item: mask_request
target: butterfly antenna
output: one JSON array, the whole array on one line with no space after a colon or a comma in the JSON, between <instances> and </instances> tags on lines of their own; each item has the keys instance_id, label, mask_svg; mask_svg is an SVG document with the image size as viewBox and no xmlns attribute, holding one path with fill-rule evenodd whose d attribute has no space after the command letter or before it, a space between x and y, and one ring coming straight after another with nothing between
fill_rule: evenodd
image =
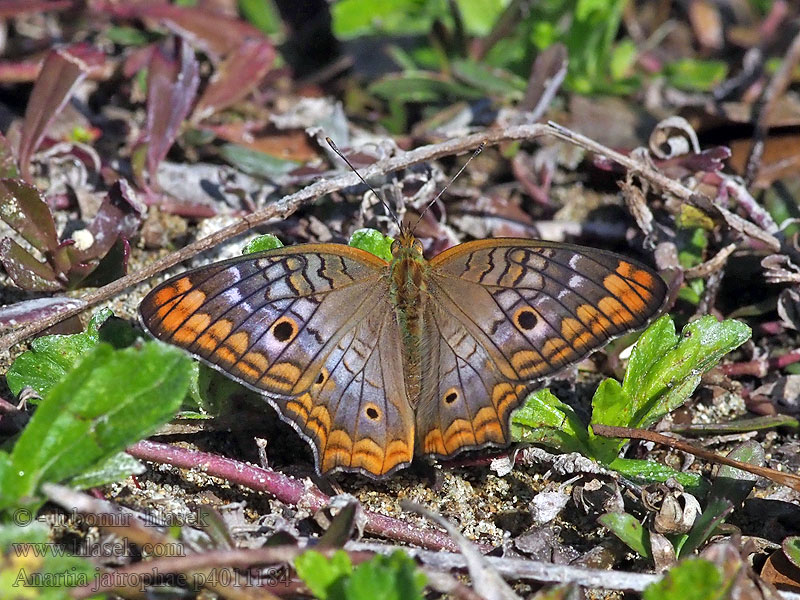
<instances>
[{"instance_id":1,"label":"butterfly antenna","mask_svg":"<svg viewBox=\"0 0 800 600\"><path fill-rule=\"evenodd\" d=\"M485 146L485 142L481 142L470 157L459 170L442 189L430 203L424 208L411 230L413 233L426 213L444 193L449 187L462 173L473 159L481 153Z\"/></svg>"},{"instance_id":2,"label":"butterfly antenna","mask_svg":"<svg viewBox=\"0 0 800 600\"><path fill-rule=\"evenodd\" d=\"M395 222L401 232L403 231L403 228L396 213L374 189L361 175L347 158L338 148L330 137L325 137L326 141L332 149L347 165L358 177L367 188L378 198L385 209Z\"/></svg>"}]
</instances>

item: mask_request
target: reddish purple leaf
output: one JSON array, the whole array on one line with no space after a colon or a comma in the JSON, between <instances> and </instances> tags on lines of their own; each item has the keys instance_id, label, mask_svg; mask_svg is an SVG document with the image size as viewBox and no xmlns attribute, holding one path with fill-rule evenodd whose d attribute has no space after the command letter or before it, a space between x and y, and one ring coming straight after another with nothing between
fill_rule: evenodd
<instances>
[{"instance_id":1,"label":"reddish purple leaf","mask_svg":"<svg viewBox=\"0 0 800 600\"><path fill-rule=\"evenodd\" d=\"M63 11L73 7L78 3L73 0L4 0L0 5L0 19L6 19L31 14L50 12Z\"/></svg>"},{"instance_id":2,"label":"reddish purple leaf","mask_svg":"<svg viewBox=\"0 0 800 600\"><path fill-rule=\"evenodd\" d=\"M179 38L174 51L171 56L161 49L153 53L148 74L147 123L146 122L147 150L146 162L151 185L155 185L157 167L164 158L177 137L181 125L189 113L199 85L199 68L193 51L183 39Z\"/></svg>"},{"instance_id":3,"label":"reddish purple leaf","mask_svg":"<svg viewBox=\"0 0 800 600\"><path fill-rule=\"evenodd\" d=\"M58 238L52 215L48 206L36 188L18 179L0 179L0 217L29 243L42 252L54 251L59 247Z\"/></svg>"},{"instance_id":4,"label":"reddish purple leaf","mask_svg":"<svg viewBox=\"0 0 800 600\"><path fill-rule=\"evenodd\" d=\"M0 261L11 279L18 286L23 289L33 291L57 291L64 288L57 280L55 273L48 263L42 263L36 259L16 242L9 237L0 240Z\"/></svg>"},{"instance_id":5,"label":"reddish purple leaf","mask_svg":"<svg viewBox=\"0 0 800 600\"><path fill-rule=\"evenodd\" d=\"M96 267L83 283L89 286L94 286L98 287L111 282L125 275L127 271L128 260L130 255L130 245L126 238L120 237L100 261Z\"/></svg>"},{"instance_id":6,"label":"reddish purple leaf","mask_svg":"<svg viewBox=\"0 0 800 600\"><path fill-rule=\"evenodd\" d=\"M724 166L724 161L730 158L732 153L728 147L722 146L717 146L703 151L698 154L689 154L683 157L681 163L683 166L691 171L698 172L702 171L707 172L717 172L722 170Z\"/></svg>"},{"instance_id":7,"label":"reddish purple leaf","mask_svg":"<svg viewBox=\"0 0 800 600\"><path fill-rule=\"evenodd\" d=\"M29 179L30 159L41 141L49 125L69 99L73 91L86 75L88 68L80 59L70 55L66 49L58 49L50 52L45 59L30 96L26 110L21 133L18 156L20 168L24 178Z\"/></svg>"},{"instance_id":8,"label":"reddish purple leaf","mask_svg":"<svg viewBox=\"0 0 800 600\"><path fill-rule=\"evenodd\" d=\"M15 327L26 323L44 319L63 310L85 304L83 300L63 297L42 297L23 301L0 308L0 327Z\"/></svg>"},{"instance_id":9,"label":"reddish purple leaf","mask_svg":"<svg viewBox=\"0 0 800 600\"><path fill-rule=\"evenodd\" d=\"M158 19L168 28L202 50L214 60L227 55L239 47L243 41L252 38L264 39L260 31L244 21L205 9L162 3L138 7L139 17Z\"/></svg>"},{"instance_id":10,"label":"reddish purple leaf","mask_svg":"<svg viewBox=\"0 0 800 600\"><path fill-rule=\"evenodd\" d=\"M136 201L128 183L124 180L119 180L112 186L107 196L103 201L94 219L87 229L91 236L91 246L79 251L75 251L74 255L82 262L103 258L120 239L129 239L137 234L141 223L145 208Z\"/></svg>"},{"instance_id":11,"label":"reddish purple leaf","mask_svg":"<svg viewBox=\"0 0 800 600\"><path fill-rule=\"evenodd\" d=\"M195 107L194 116L195 120L199 121L243 99L257 87L272 66L275 56L275 51L273 45L263 38L255 39L245 41L218 66L208 86Z\"/></svg>"}]
</instances>

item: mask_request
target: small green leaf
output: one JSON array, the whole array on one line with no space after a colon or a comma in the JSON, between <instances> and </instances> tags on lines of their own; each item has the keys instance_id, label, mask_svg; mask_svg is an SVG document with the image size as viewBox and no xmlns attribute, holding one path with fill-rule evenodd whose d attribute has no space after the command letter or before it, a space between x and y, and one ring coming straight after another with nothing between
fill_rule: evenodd
<instances>
[{"instance_id":1,"label":"small green leaf","mask_svg":"<svg viewBox=\"0 0 800 600\"><path fill-rule=\"evenodd\" d=\"M132 475L140 475L146 471L146 467L139 461L125 452L119 452L68 481L68 485L76 489L85 489L96 487L123 480Z\"/></svg>"},{"instance_id":2,"label":"small green leaf","mask_svg":"<svg viewBox=\"0 0 800 600\"><path fill-rule=\"evenodd\" d=\"M418 570L415 562L402 551L396 551L390 556L377 555L372 559L359 565L345 582L344 587L345 594L343 600L422 600L426 579L424 574Z\"/></svg>"},{"instance_id":3,"label":"small green leaf","mask_svg":"<svg viewBox=\"0 0 800 600\"><path fill-rule=\"evenodd\" d=\"M613 80L622 80L630 75L636 62L638 54L638 50L635 43L629 39L624 39L619 42L612 51L610 56L609 67L610 73Z\"/></svg>"},{"instance_id":4,"label":"small green leaf","mask_svg":"<svg viewBox=\"0 0 800 600\"><path fill-rule=\"evenodd\" d=\"M748 496L759 479L757 475L726 465L721 465L713 481L708 500L710 502L716 499L724 499L728 501L734 506L740 506ZM735 460L757 466L764 466L766 459L763 447L756 440L749 440L739 445L728 453L727 457Z\"/></svg>"},{"instance_id":5,"label":"small green leaf","mask_svg":"<svg viewBox=\"0 0 800 600\"><path fill-rule=\"evenodd\" d=\"M42 482L60 482L68 480L97 467L132 443L150 434L175 414L187 392L191 371L191 360L180 350L158 342L151 342L117 351L107 344L100 344L86 353L78 364L59 382L51 387L17 441L11 454L10 463L0 467L0 510L21 503L38 506L37 489Z\"/></svg>"},{"instance_id":6,"label":"small green leaf","mask_svg":"<svg viewBox=\"0 0 800 600\"><path fill-rule=\"evenodd\" d=\"M273 2L262 0L238 0L239 9L242 15L253 25L265 33L269 35L275 34L279 32L282 26L280 17L277 13L276 8Z\"/></svg>"},{"instance_id":7,"label":"small green leaf","mask_svg":"<svg viewBox=\"0 0 800 600\"><path fill-rule=\"evenodd\" d=\"M421 71L387 75L372 83L368 88L368 92L390 101L428 103L440 101L445 99L454 100L477 100L483 96L483 92L472 87L455 82L438 73Z\"/></svg>"},{"instance_id":8,"label":"small green leaf","mask_svg":"<svg viewBox=\"0 0 800 600\"><path fill-rule=\"evenodd\" d=\"M392 262L392 254L391 249L394 239L374 229L365 228L357 230L353 233L349 241L349 245L366 251L388 262Z\"/></svg>"},{"instance_id":9,"label":"small green leaf","mask_svg":"<svg viewBox=\"0 0 800 600\"><path fill-rule=\"evenodd\" d=\"M105 32L110 41L123 46L142 46L152 41L153 36L138 28L123 26L113 26L108 28Z\"/></svg>"},{"instance_id":10,"label":"small green leaf","mask_svg":"<svg viewBox=\"0 0 800 600\"><path fill-rule=\"evenodd\" d=\"M283 243L275 236L271 234L265 234L253 239L246 244L242 250L242 254L245 255L263 251L270 250L283 247Z\"/></svg>"},{"instance_id":11,"label":"small green leaf","mask_svg":"<svg viewBox=\"0 0 800 600\"><path fill-rule=\"evenodd\" d=\"M683 541L678 549L678 553L679 557L685 557L699 548L712 536L719 525L723 523L726 518L733 510L733 506L729 500L716 498L711 500L697 519Z\"/></svg>"},{"instance_id":12,"label":"small green leaf","mask_svg":"<svg viewBox=\"0 0 800 600\"><path fill-rule=\"evenodd\" d=\"M651 555L649 532L635 517L627 513L607 513L598 517L598 521L607 528L624 543L633 550L643 557L649 559Z\"/></svg>"},{"instance_id":13,"label":"small green leaf","mask_svg":"<svg viewBox=\"0 0 800 600\"><path fill-rule=\"evenodd\" d=\"M527 84L525 80L503 69L472 61L462 60L457 60L452 62L453 75L461 81L487 94L505 98L512 101L522 100Z\"/></svg>"},{"instance_id":14,"label":"small green leaf","mask_svg":"<svg viewBox=\"0 0 800 600\"><path fill-rule=\"evenodd\" d=\"M792 536L784 539L782 543L782 550L786 557L795 567L800 568L800 536Z\"/></svg>"},{"instance_id":15,"label":"small green leaf","mask_svg":"<svg viewBox=\"0 0 800 600\"><path fill-rule=\"evenodd\" d=\"M657 482L665 482L669 479L675 479L689 492L700 496L706 493L709 487L708 483L701 475L694 473L677 471L668 466L656 461L621 458L616 457L606 465L636 483L645 484Z\"/></svg>"},{"instance_id":16,"label":"small green leaf","mask_svg":"<svg viewBox=\"0 0 800 600\"><path fill-rule=\"evenodd\" d=\"M672 85L681 89L692 91L710 91L728 75L728 65L722 61L685 58L671 63L666 66L665 71L667 78Z\"/></svg>"},{"instance_id":17,"label":"small green leaf","mask_svg":"<svg viewBox=\"0 0 800 600\"><path fill-rule=\"evenodd\" d=\"M306 583L316 597L322 600L341 598L343 580L353 572L352 564L347 553L341 550L334 553L330 559L316 551L310 550L295 558L294 565L299 577ZM338 587L338 592L334 591Z\"/></svg>"},{"instance_id":18,"label":"small green leaf","mask_svg":"<svg viewBox=\"0 0 800 600\"><path fill-rule=\"evenodd\" d=\"M575 413L572 408L562 402L547 389L541 389L529 395L522 407L513 413L511 423L512 439L516 442L541 443L564 452L579 452L586 455L589 450L587 429Z\"/></svg>"},{"instance_id":19,"label":"small green leaf","mask_svg":"<svg viewBox=\"0 0 800 600\"><path fill-rule=\"evenodd\" d=\"M46 395L52 386L59 382L74 366L82 357L98 344L100 326L114 313L109 309L102 309L93 315L85 332L71 335L50 335L37 338L31 342L31 349L21 354L10 367L6 375L8 385L15 397L25 386L30 386L42 396Z\"/></svg>"},{"instance_id":20,"label":"small green leaf","mask_svg":"<svg viewBox=\"0 0 800 600\"><path fill-rule=\"evenodd\" d=\"M643 600L714 600L725 595L726 589L720 572L716 565L707 560L698 558L684 561L668 571L661 581L649 585L643 592Z\"/></svg>"}]
</instances>

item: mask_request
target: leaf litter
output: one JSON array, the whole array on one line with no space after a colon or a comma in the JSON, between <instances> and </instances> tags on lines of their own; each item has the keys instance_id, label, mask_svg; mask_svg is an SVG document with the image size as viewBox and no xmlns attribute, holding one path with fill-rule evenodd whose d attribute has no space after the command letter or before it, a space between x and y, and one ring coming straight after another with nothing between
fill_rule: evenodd
<instances>
[{"instance_id":1,"label":"leaf litter","mask_svg":"<svg viewBox=\"0 0 800 600\"><path fill-rule=\"evenodd\" d=\"M796 173L798 37L785 25L798 15L789 2L738 2L731 15L709 2L690 2L687 15L663 2L557 3L524 14L515 1L494 15L478 15L465 3L450 3L451 12L387 13L381 26L362 18L356 0L333 6L333 30L342 61L331 53L318 63L331 67L305 75L275 26L264 33L234 12L156 3L130 7L93 2L97 17L80 22L58 2L7 8L15 27L4 41L0 78L16 95L5 98L0 157L4 191L0 284L1 323L15 331L25 323L39 325L60 306L86 306L84 292L128 273L146 273L153 261L238 219L279 207L257 232L274 234L286 245L308 241L345 242L365 226L396 235L377 201L356 181L316 200L281 208L281 198L309 183L343 175L321 141L331 135L360 171L417 147L461 137L463 154L473 134L552 119L590 140L553 127L549 136L522 143L512 133L484 152L428 212L416 231L430 256L465 239L507 235L579 242L635 255L661 268L671 286L671 314L684 336L690 321L737 319L753 331L708 364L688 369L691 384L670 386L668 408L621 420L609 402L630 363L620 343L551 382L547 413L524 418L560 419L536 451L496 455L484 452L402 472L380 483L353 476L316 479L308 448L262 404L205 375L194 375L178 418L154 439L209 453L205 469L179 469L164 445L130 451L149 467L135 478L119 479L136 470L107 449L105 479L92 479L106 498L144 518L185 519L207 504L220 511L221 537L209 527L185 524L180 539L197 565L204 551L257 547L272 540L290 553L324 535L316 503L346 491L367 511L366 539L345 544L351 558L381 537L392 547L406 521L430 548L436 529L401 506L401 499L418 503L446 518L483 553L495 546L503 559L482 561L464 551L475 591L484 596L531 593L538 581L600 586L567 567L613 568L605 587L641 591L645 584L634 575L673 569L649 597L668 597L672 581L730 581L718 594L775 597L774 588L797 591L798 492L697 460L675 447L595 437L586 427L593 407L604 425L650 425L694 437L690 443L791 473L797 471L795 294L798 280ZM464 159L432 150L429 165L379 173L370 182L412 223ZM17 403L31 383L45 401L62 376L41 371L32 379L22 355L2 391L2 429L10 442L36 413L34 400ZM122 320L108 321L106 339L124 348L145 284L119 295L93 297ZM321 489L291 502L292 479L237 481L213 457L252 461ZM39 503L75 473L55 466L35 495ZM223 250L182 258L203 262L240 253L247 240L238 237ZM470 597L462 583L427 577L436 593ZM371 567L402 586L405 565L388 562ZM557 576L526 576L525 558L546 562ZM428 571L453 572L449 556L420 558ZM128 526L126 537L166 545L167 539ZM352 564L340 584L351 593L361 584ZM4 373L26 347L2 348ZM491 587L495 568L512 588ZM98 530L81 527L84 551ZM267 440L260 459L253 437ZM783 420L752 422L753 413ZM378 38L382 52L363 52ZM224 585L205 587L225 597ZM49 52L32 53L31 40ZM188 542L200 530L204 543Z\"/></svg>"}]
</instances>

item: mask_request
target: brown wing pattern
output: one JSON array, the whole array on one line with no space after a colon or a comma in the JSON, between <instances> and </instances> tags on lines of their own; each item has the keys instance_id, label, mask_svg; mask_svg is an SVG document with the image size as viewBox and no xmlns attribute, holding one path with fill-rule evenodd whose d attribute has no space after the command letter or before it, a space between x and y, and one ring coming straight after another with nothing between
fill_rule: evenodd
<instances>
[{"instance_id":1,"label":"brown wing pattern","mask_svg":"<svg viewBox=\"0 0 800 600\"><path fill-rule=\"evenodd\" d=\"M645 266L614 253L576 246L543 242L503 239L478 241L457 246L432 259L429 285L433 307L426 313L427 343L433 348L422 367L422 389L417 410L417 439L423 452L446 456L466 448L508 443L509 415L522 401L534 382L574 364L618 335L643 326L659 312L666 294L666 285L655 272Z\"/></svg>"},{"instance_id":2,"label":"brown wing pattern","mask_svg":"<svg viewBox=\"0 0 800 600\"><path fill-rule=\"evenodd\" d=\"M381 475L410 462L413 452L413 415L405 389L401 361L387 359L387 352L402 354L399 331L388 299L387 264L370 254L347 246L316 244L265 252L225 261L184 273L162 284L149 293L139 308L144 327L155 337L179 346L250 388L263 393L280 414L312 444L321 473L342 468Z\"/></svg>"}]
</instances>

